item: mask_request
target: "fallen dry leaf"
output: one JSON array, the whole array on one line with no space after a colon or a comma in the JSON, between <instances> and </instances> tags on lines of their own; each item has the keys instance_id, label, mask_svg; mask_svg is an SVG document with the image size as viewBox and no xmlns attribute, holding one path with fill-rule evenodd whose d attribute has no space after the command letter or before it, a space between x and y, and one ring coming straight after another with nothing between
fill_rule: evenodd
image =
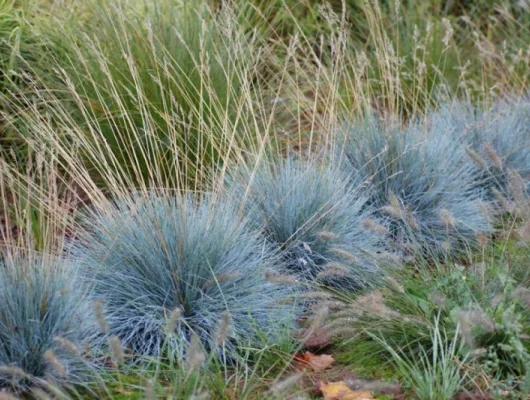
<instances>
[{"instance_id":1,"label":"fallen dry leaf","mask_svg":"<svg viewBox=\"0 0 530 400\"><path fill-rule=\"evenodd\" d=\"M335 382L331 383L323 382L318 382L318 388L322 393L324 400L376 400L372 396L371 392L362 390L353 390L348 387L344 382Z\"/></svg>"},{"instance_id":2,"label":"fallen dry leaf","mask_svg":"<svg viewBox=\"0 0 530 400\"><path fill-rule=\"evenodd\" d=\"M302 368L309 368L316 372L322 371L329 368L333 365L334 361L333 356L324 354L320 355L316 355L308 351L307 351L302 354L296 356L295 360L300 364Z\"/></svg>"}]
</instances>

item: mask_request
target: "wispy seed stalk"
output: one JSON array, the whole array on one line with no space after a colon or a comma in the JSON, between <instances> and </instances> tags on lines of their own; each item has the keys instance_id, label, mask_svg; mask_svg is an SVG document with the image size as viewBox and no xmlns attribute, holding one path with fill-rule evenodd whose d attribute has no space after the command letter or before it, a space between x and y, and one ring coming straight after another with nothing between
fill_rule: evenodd
<instances>
[{"instance_id":1,"label":"wispy seed stalk","mask_svg":"<svg viewBox=\"0 0 530 400\"><path fill-rule=\"evenodd\" d=\"M125 357L122 345L120 339L116 336L114 336L109 339L109 344L111 351L113 359L117 364L122 364L124 361Z\"/></svg>"},{"instance_id":2,"label":"wispy seed stalk","mask_svg":"<svg viewBox=\"0 0 530 400\"><path fill-rule=\"evenodd\" d=\"M65 367L57 358L52 350L48 350L44 353L44 357L46 361L57 373L60 377L64 378L68 375L67 371Z\"/></svg>"}]
</instances>

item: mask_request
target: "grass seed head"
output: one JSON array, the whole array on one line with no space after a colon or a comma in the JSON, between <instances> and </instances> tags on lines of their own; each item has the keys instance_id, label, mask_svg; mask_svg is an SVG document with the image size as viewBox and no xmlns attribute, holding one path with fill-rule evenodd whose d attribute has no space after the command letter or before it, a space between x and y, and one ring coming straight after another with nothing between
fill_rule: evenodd
<instances>
[{"instance_id":1,"label":"grass seed head","mask_svg":"<svg viewBox=\"0 0 530 400\"><path fill-rule=\"evenodd\" d=\"M492 162L499 170L503 170L503 163L501 158L492 146L488 143L484 144L484 149L488 157Z\"/></svg>"},{"instance_id":2,"label":"grass seed head","mask_svg":"<svg viewBox=\"0 0 530 400\"><path fill-rule=\"evenodd\" d=\"M102 333L107 334L109 333L109 326L106 318L104 312L104 303L103 299L97 299L94 303L94 312L98 323Z\"/></svg>"},{"instance_id":3,"label":"grass seed head","mask_svg":"<svg viewBox=\"0 0 530 400\"><path fill-rule=\"evenodd\" d=\"M182 316L182 312L181 308L177 307L170 313L170 314L166 322L166 334L168 334L173 333L176 328L176 325L178 321L181 317Z\"/></svg>"},{"instance_id":4,"label":"grass seed head","mask_svg":"<svg viewBox=\"0 0 530 400\"><path fill-rule=\"evenodd\" d=\"M65 367L57 358L52 350L48 350L44 353L44 357L46 361L55 371L60 377L65 378L67 377L68 373Z\"/></svg>"},{"instance_id":5,"label":"grass seed head","mask_svg":"<svg viewBox=\"0 0 530 400\"><path fill-rule=\"evenodd\" d=\"M124 360L125 360L125 356L122 345L120 340L117 336L113 336L109 338L109 346L111 350L113 361L118 365L123 364Z\"/></svg>"},{"instance_id":6,"label":"grass seed head","mask_svg":"<svg viewBox=\"0 0 530 400\"><path fill-rule=\"evenodd\" d=\"M443 208L440 211L440 217L443 224L449 229L454 229L456 226L456 221L453 215L447 209Z\"/></svg>"},{"instance_id":7,"label":"grass seed head","mask_svg":"<svg viewBox=\"0 0 530 400\"><path fill-rule=\"evenodd\" d=\"M193 334L189 345L187 351L185 362L186 367L190 370L194 370L200 368L203 364L206 359L206 356L200 342L199 335Z\"/></svg>"}]
</instances>

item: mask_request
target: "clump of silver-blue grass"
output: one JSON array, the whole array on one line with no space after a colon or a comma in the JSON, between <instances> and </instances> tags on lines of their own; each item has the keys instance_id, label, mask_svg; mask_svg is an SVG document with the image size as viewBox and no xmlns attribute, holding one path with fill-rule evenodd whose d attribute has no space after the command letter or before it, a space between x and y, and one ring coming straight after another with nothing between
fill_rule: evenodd
<instances>
[{"instance_id":1,"label":"clump of silver-blue grass","mask_svg":"<svg viewBox=\"0 0 530 400\"><path fill-rule=\"evenodd\" d=\"M443 107L437 112L428 117L434 127L442 124L448 127L455 138L464 145L471 160L475 163L480 183L488 191L489 199L501 206L507 201L517 200L520 190L514 187L514 181L520 177L523 182L523 190L526 196L530 191L530 101L524 98L519 99L506 99L497 101L491 107L484 109L474 107L469 104L456 102ZM502 212L507 207L501 207Z\"/></svg>"},{"instance_id":2,"label":"clump of silver-blue grass","mask_svg":"<svg viewBox=\"0 0 530 400\"><path fill-rule=\"evenodd\" d=\"M168 354L183 362L193 337L197 337L204 348L219 356L221 361L237 357L237 344L259 346L260 336L274 337L277 331L293 321L291 297L294 287L270 282L265 275L280 262L277 254L271 250L260 233L252 229L229 202L207 195L197 198L190 196L171 197L166 194L152 194L120 199L110 209L87 218L88 231L73 250L82 260L87 278L95 280L95 295L104 301L103 309L110 334L137 354L150 355Z\"/></svg>"},{"instance_id":3,"label":"clump of silver-blue grass","mask_svg":"<svg viewBox=\"0 0 530 400\"><path fill-rule=\"evenodd\" d=\"M352 174L357 173L372 184L373 190L369 203L377 210L377 214L388 222L394 244L406 254L437 256L457 253L474 242L478 233L488 232L491 228L489 215L483 201L483 190L476 185L476 168L469 159L463 146L444 130L419 122L412 122L404 127L400 121L379 121L373 117L349 127L346 131L338 155L347 171Z\"/></svg>"},{"instance_id":4,"label":"clump of silver-blue grass","mask_svg":"<svg viewBox=\"0 0 530 400\"><path fill-rule=\"evenodd\" d=\"M288 158L274 163L260 162L256 168L239 168L232 172L229 183L232 195L242 200L246 211L256 227L262 228L270 242L282 251L286 272L302 281L327 285L338 289L357 290L377 282L382 270L376 266L376 257L386 230L373 216L366 204L368 196L364 185L348 186L349 178L342 170L317 161Z\"/></svg>"},{"instance_id":5,"label":"clump of silver-blue grass","mask_svg":"<svg viewBox=\"0 0 530 400\"><path fill-rule=\"evenodd\" d=\"M75 262L59 260L50 256L11 254L0 261L0 386L16 386L14 390L23 390L44 380L51 380L58 384L76 382L82 382L92 370L94 366L87 356L87 349L95 355L101 343L101 337L91 311L90 295L88 285L80 281Z\"/></svg>"}]
</instances>

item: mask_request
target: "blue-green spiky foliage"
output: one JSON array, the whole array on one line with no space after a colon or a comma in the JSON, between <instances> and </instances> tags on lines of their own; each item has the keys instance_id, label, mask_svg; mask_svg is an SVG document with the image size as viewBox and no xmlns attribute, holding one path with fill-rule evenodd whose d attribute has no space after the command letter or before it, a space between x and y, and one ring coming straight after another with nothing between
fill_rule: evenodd
<instances>
[{"instance_id":1,"label":"blue-green spiky foliage","mask_svg":"<svg viewBox=\"0 0 530 400\"><path fill-rule=\"evenodd\" d=\"M264 335L274 340L276 333L292 321L293 305L288 303L293 291L292 287L271 283L264 275L280 262L277 254L269 248L261 235L250 228L247 222L228 201L215 200L213 194L201 197L171 197L161 193L118 200L114 207L105 212L87 219L89 231L73 251L82 259L87 278L95 281L95 295L103 299L111 335L119 337L123 344L138 354L149 355L169 354L182 361L193 333L199 337L204 348L218 354L221 361L237 358L237 344L257 346ZM230 335L221 343L216 343L216 333L226 311L229 315ZM167 320L175 309L181 309L181 316L175 321L168 335Z\"/></svg>"},{"instance_id":2,"label":"blue-green spiky foliage","mask_svg":"<svg viewBox=\"0 0 530 400\"><path fill-rule=\"evenodd\" d=\"M0 366L21 369L27 376L22 377L16 372L3 371L0 375L0 384L5 386L16 384L16 389L23 389L45 378L61 383L70 382L81 382L92 369L91 363L82 355L88 347L95 353L100 344L101 336L93 317L88 287L78 279L75 263L55 259L49 256L25 255L16 254L6 257L0 263ZM57 361L61 364L64 371L49 362L45 355L48 350L52 351ZM64 339L61 343L57 338ZM63 344L68 340L68 346Z\"/></svg>"},{"instance_id":3,"label":"blue-green spiky foliage","mask_svg":"<svg viewBox=\"0 0 530 400\"><path fill-rule=\"evenodd\" d=\"M452 133L457 140L471 149L470 155L478 168L477 174L481 185L490 191L490 199L495 198L491 193L493 189L498 191L505 197L513 196L511 184L513 177L510 170L516 171L523 178L526 192L530 193L530 102L528 98L508 99L498 101L490 108L484 110L463 102L455 102L444 106L438 111L428 117L433 126L443 126Z\"/></svg>"},{"instance_id":4,"label":"blue-green spiky foliage","mask_svg":"<svg viewBox=\"0 0 530 400\"><path fill-rule=\"evenodd\" d=\"M386 219L390 225L394 244L408 254L436 256L442 256L459 252L463 247L473 243L477 233L490 231L489 218L484 209L482 190L475 185L476 169L467 155L464 147L443 129L420 122L412 122L405 127L398 121L380 121L371 116L366 121L353 124L346 130L338 155L347 171L356 172L372 183L373 189L370 204L376 208L379 216Z\"/></svg>"},{"instance_id":5,"label":"blue-green spiky foliage","mask_svg":"<svg viewBox=\"0 0 530 400\"><path fill-rule=\"evenodd\" d=\"M318 162L288 158L272 163L261 161L257 168L242 167L234 170L228 180L233 196L243 200L244 208L256 227L262 228L269 241L282 251L287 273L292 274L304 281L323 284L337 289L352 290L360 289L376 282L382 272L376 265L375 258L381 247L382 237L365 227L367 220L373 217L371 209L365 205L368 197L366 188L359 184L354 186L348 185L349 177L341 170Z\"/></svg>"}]
</instances>

